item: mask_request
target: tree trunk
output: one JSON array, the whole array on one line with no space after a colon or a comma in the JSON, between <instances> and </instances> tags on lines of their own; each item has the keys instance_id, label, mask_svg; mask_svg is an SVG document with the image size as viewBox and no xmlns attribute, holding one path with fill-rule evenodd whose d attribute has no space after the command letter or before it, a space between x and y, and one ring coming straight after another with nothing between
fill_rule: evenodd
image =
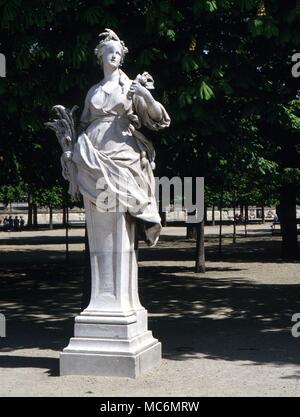
<instances>
[{"instance_id":1,"label":"tree trunk","mask_svg":"<svg viewBox=\"0 0 300 417\"><path fill-rule=\"evenodd\" d=\"M188 224L187 227L187 231L186 238L189 239L197 239L197 230L195 224Z\"/></svg>"},{"instance_id":2,"label":"tree trunk","mask_svg":"<svg viewBox=\"0 0 300 417\"><path fill-rule=\"evenodd\" d=\"M204 218L202 221L197 224L197 236L196 255L196 259L195 272L205 273L206 268L205 267L205 255L204 234Z\"/></svg>"},{"instance_id":3,"label":"tree trunk","mask_svg":"<svg viewBox=\"0 0 300 417\"><path fill-rule=\"evenodd\" d=\"M66 227L66 206L64 203L63 208L63 214L62 221L63 227Z\"/></svg>"},{"instance_id":4,"label":"tree trunk","mask_svg":"<svg viewBox=\"0 0 300 417\"><path fill-rule=\"evenodd\" d=\"M219 246L218 250L220 256L222 252L222 222L223 218L222 213L223 206L224 188L224 179L221 186L220 202L219 206L220 214L219 231Z\"/></svg>"},{"instance_id":5,"label":"tree trunk","mask_svg":"<svg viewBox=\"0 0 300 417\"><path fill-rule=\"evenodd\" d=\"M161 223L163 227L166 227L167 226L166 213L167 212L162 211L160 214L161 219Z\"/></svg>"},{"instance_id":6,"label":"tree trunk","mask_svg":"<svg viewBox=\"0 0 300 417\"><path fill-rule=\"evenodd\" d=\"M208 210L208 208L206 204L204 207L204 223L207 224Z\"/></svg>"},{"instance_id":7,"label":"tree trunk","mask_svg":"<svg viewBox=\"0 0 300 417\"><path fill-rule=\"evenodd\" d=\"M233 214L234 218L233 223L233 242L235 245L236 241L236 208L234 204L233 210Z\"/></svg>"},{"instance_id":8,"label":"tree trunk","mask_svg":"<svg viewBox=\"0 0 300 417\"><path fill-rule=\"evenodd\" d=\"M245 222L247 223L249 219L249 215L248 210L249 212L248 208L248 205L245 205Z\"/></svg>"},{"instance_id":9,"label":"tree trunk","mask_svg":"<svg viewBox=\"0 0 300 417\"><path fill-rule=\"evenodd\" d=\"M52 230L53 228L53 209L50 205L49 210L49 229Z\"/></svg>"},{"instance_id":10,"label":"tree trunk","mask_svg":"<svg viewBox=\"0 0 300 417\"><path fill-rule=\"evenodd\" d=\"M32 226L33 214L32 197L30 193L28 195L28 214L27 225L30 229Z\"/></svg>"},{"instance_id":11,"label":"tree trunk","mask_svg":"<svg viewBox=\"0 0 300 417\"><path fill-rule=\"evenodd\" d=\"M33 206L33 223L34 227L37 227L38 225L38 211L37 204L34 203Z\"/></svg>"},{"instance_id":12,"label":"tree trunk","mask_svg":"<svg viewBox=\"0 0 300 417\"><path fill-rule=\"evenodd\" d=\"M220 207L220 214L219 231L219 248L218 250L220 255L222 252L222 219L223 221L222 214L222 207Z\"/></svg>"},{"instance_id":13,"label":"tree trunk","mask_svg":"<svg viewBox=\"0 0 300 417\"><path fill-rule=\"evenodd\" d=\"M296 184L285 184L281 191L280 196L280 208L279 219L281 224L282 242L282 257L286 259L293 259L298 258L299 254L298 242L297 229L296 206L297 188Z\"/></svg>"},{"instance_id":14,"label":"tree trunk","mask_svg":"<svg viewBox=\"0 0 300 417\"><path fill-rule=\"evenodd\" d=\"M247 236L247 231L248 215L248 205L245 204L245 208L244 206L245 211L244 220L244 224L245 236Z\"/></svg>"},{"instance_id":15,"label":"tree trunk","mask_svg":"<svg viewBox=\"0 0 300 417\"><path fill-rule=\"evenodd\" d=\"M68 205L66 208L66 219L65 228L66 236L65 234L66 240L66 262L69 262L69 218Z\"/></svg>"},{"instance_id":16,"label":"tree trunk","mask_svg":"<svg viewBox=\"0 0 300 417\"><path fill-rule=\"evenodd\" d=\"M212 226L215 226L215 205L213 205L212 208Z\"/></svg>"},{"instance_id":17,"label":"tree trunk","mask_svg":"<svg viewBox=\"0 0 300 417\"><path fill-rule=\"evenodd\" d=\"M265 224L265 210L264 212L265 208L263 204L262 207L262 224Z\"/></svg>"},{"instance_id":18,"label":"tree trunk","mask_svg":"<svg viewBox=\"0 0 300 417\"><path fill-rule=\"evenodd\" d=\"M240 206L240 213L241 219L243 219L244 213L244 207L242 203Z\"/></svg>"}]
</instances>

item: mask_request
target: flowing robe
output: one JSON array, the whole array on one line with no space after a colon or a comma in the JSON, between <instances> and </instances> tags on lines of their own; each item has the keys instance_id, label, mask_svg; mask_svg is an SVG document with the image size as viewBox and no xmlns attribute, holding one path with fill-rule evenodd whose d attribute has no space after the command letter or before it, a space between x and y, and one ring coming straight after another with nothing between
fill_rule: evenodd
<instances>
[{"instance_id":1,"label":"flowing robe","mask_svg":"<svg viewBox=\"0 0 300 417\"><path fill-rule=\"evenodd\" d=\"M132 82L121 70L119 83L110 88L99 83L92 87L88 92L80 122L83 131L79 136L74 150L73 159L77 168L77 181L81 194L91 202L97 205L98 210L113 209L115 201L119 210L125 211L135 218L140 220L143 225L147 244L152 245L156 243L161 229L161 225L155 197L155 182L152 170L155 154L152 144L137 129L143 125L152 130L158 130L169 126L170 119L164 107L160 104L162 116L161 120L154 121L148 113L146 101L141 97L134 95L131 100L127 94Z\"/></svg>"}]
</instances>

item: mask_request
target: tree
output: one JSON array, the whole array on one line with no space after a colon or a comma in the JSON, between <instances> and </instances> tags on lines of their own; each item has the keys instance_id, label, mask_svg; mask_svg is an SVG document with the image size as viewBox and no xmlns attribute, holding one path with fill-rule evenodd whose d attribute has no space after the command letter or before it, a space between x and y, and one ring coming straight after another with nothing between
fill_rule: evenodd
<instances>
[{"instance_id":1,"label":"tree","mask_svg":"<svg viewBox=\"0 0 300 417\"><path fill-rule=\"evenodd\" d=\"M61 187L59 186L53 186L55 187L44 189L40 189L35 192L33 196L33 198L34 202L39 204L40 206L44 206L49 207L49 228L53 230L53 209L56 208L61 208L63 203L63 191Z\"/></svg>"}]
</instances>

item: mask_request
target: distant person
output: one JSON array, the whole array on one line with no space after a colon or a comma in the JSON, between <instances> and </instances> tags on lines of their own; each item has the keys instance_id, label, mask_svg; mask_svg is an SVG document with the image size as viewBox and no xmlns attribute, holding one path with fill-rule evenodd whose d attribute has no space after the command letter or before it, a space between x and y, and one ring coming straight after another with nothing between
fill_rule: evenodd
<instances>
[{"instance_id":1,"label":"distant person","mask_svg":"<svg viewBox=\"0 0 300 417\"><path fill-rule=\"evenodd\" d=\"M239 223L243 223L243 218L242 214L238 214L237 216L237 220Z\"/></svg>"},{"instance_id":2,"label":"distant person","mask_svg":"<svg viewBox=\"0 0 300 417\"><path fill-rule=\"evenodd\" d=\"M3 230L6 231L8 230L9 224L8 218L6 215L3 221Z\"/></svg>"},{"instance_id":3,"label":"distant person","mask_svg":"<svg viewBox=\"0 0 300 417\"><path fill-rule=\"evenodd\" d=\"M15 216L14 220L13 221L13 228L15 231L19 231L19 227L20 223L18 216Z\"/></svg>"},{"instance_id":4,"label":"distant person","mask_svg":"<svg viewBox=\"0 0 300 417\"><path fill-rule=\"evenodd\" d=\"M25 221L21 215L20 218L20 230L22 231L23 230L25 225Z\"/></svg>"},{"instance_id":5,"label":"distant person","mask_svg":"<svg viewBox=\"0 0 300 417\"><path fill-rule=\"evenodd\" d=\"M275 223L279 221L279 217L278 217L277 213L275 213L273 218L273 222Z\"/></svg>"},{"instance_id":6,"label":"distant person","mask_svg":"<svg viewBox=\"0 0 300 417\"><path fill-rule=\"evenodd\" d=\"M13 216L9 216L8 221L8 230L11 231L13 230L14 221L12 217Z\"/></svg>"}]
</instances>

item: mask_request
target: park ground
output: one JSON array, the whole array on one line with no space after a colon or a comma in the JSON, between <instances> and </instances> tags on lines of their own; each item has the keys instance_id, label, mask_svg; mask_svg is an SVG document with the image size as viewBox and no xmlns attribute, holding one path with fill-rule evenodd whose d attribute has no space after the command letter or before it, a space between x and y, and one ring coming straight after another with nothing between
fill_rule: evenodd
<instances>
[{"instance_id":1,"label":"park ground","mask_svg":"<svg viewBox=\"0 0 300 417\"><path fill-rule=\"evenodd\" d=\"M185 228L165 228L157 248L147 248L142 244L139 251L139 280L141 300L149 312L149 327L163 345L163 359L161 365L137 379L81 376L59 376L59 353L68 343L73 331L74 316L80 312L84 254L83 229L71 229L70 234L70 256L68 264L65 259L64 230L12 233L0 233L0 311L7 317L7 338L0 338L0 396L241 396L300 396L300 339L291 336L291 316L300 311L300 262L284 262L280 260L280 236L271 236L270 225L250 226L248 236L244 236L243 226L238 227L238 238L236 244L232 243L231 228L226 226L222 255L218 254L217 227L206 228L206 241L207 273L194 274L194 261L195 241L185 240Z\"/></svg>"}]
</instances>

